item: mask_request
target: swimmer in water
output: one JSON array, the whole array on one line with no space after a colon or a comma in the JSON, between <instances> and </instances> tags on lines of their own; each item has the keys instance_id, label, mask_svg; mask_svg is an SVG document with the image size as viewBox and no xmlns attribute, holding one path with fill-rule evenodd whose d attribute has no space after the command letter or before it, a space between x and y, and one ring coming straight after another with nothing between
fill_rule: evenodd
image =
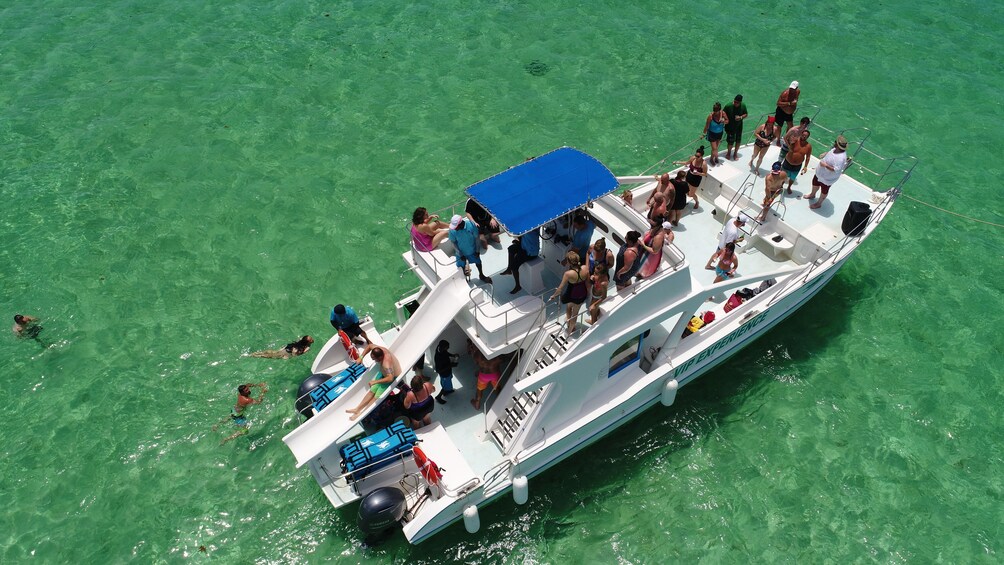
<instances>
[{"instance_id":1,"label":"swimmer in water","mask_svg":"<svg viewBox=\"0 0 1004 565\"><path fill-rule=\"evenodd\" d=\"M305 335L297 341L287 344L284 348L275 350L264 350L251 353L249 356L259 358L269 358L286 359L304 354L309 351L310 347L314 340L311 336Z\"/></svg>"},{"instance_id":2,"label":"swimmer in water","mask_svg":"<svg viewBox=\"0 0 1004 565\"><path fill-rule=\"evenodd\" d=\"M14 314L14 324L11 330L19 337L24 337L35 338L42 329L40 325L38 325L38 318L20 314Z\"/></svg>"},{"instance_id":3,"label":"swimmer in water","mask_svg":"<svg viewBox=\"0 0 1004 565\"><path fill-rule=\"evenodd\" d=\"M248 406L261 403L267 390L265 382L256 384L248 383L238 386L238 399L229 416L213 427L214 432L218 429L219 425L228 420L231 420L235 426L239 429L231 435L221 441L220 446L244 434L248 433L249 429L249 422L245 415L245 411ZM255 387L259 388L260 392L257 399L251 397L251 389Z\"/></svg>"}]
</instances>

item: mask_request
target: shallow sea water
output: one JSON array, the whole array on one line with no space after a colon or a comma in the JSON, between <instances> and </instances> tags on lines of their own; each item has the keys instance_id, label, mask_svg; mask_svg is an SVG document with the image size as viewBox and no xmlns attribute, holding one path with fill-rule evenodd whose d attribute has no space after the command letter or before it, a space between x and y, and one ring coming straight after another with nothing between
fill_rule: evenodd
<instances>
[{"instance_id":1,"label":"shallow sea water","mask_svg":"<svg viewBox=\"0 0 1004 565\"><path fill-rule=\"evenodd\" d=\"M304 333L328 337L327 309L345 301L390 326L393 301L417 284L398 257L408 241L401 227L417 204L437 209L460 199L464 187L553 147L570 144L597 156L619 175L641 171L698 136L711 104L742 92L753 116L773 110L776 95L792 78L802 82L803 100L825 108L818 119L830 127L870 126L872 148L885 155L915 154L921 161L905 193L962 214L1004 224L997 184L1001 176L1004 9L997 3L832 2L824 5L766 1L750 8L723 2L551 3L171 2L110 1L93 6L57 1L0 5L0 304L8 317L18 311L43 318L42 342L0 338L5 381L0 390L3 501L0 562L359 562L963 562L1001 562L1004 545L1002 263L1004 230L955 218L902 198L880 230L814 300L769 334L683 392L674 408L649 410L598 445L532 480L526 508L505 499L482 511L482 533L470 537L458 523L417 548L397 539L365 549L355 528L354 508L331 510L307 472L296 470L281 437L293 428L292 397L311 359L278 362L241 357L249 350L281 345ZM264 380L271 388L248 436L221 447L212 425L228 413L237 383Z\"/></svg>"}]
</instances>

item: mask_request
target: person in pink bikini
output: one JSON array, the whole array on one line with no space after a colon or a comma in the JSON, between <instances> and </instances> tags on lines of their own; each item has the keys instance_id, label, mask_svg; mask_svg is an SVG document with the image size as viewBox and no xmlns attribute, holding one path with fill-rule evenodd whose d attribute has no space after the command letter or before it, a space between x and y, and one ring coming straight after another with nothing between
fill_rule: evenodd
<instances>
[{"instance_id":1,"label":"person in pink bikini","mask_svg":"<svg viewBox=\"0 0 1004 565\"><path fill-rule=\"evenodd\" d=\"M449 232L449 228L447 223L441 221L437 215L430 215L425 207L417 207L413 214L411 230L412 240L415 247L420 251L427 252L437 248L442 241L447 238Z\"/></svg>"}]
</instances>

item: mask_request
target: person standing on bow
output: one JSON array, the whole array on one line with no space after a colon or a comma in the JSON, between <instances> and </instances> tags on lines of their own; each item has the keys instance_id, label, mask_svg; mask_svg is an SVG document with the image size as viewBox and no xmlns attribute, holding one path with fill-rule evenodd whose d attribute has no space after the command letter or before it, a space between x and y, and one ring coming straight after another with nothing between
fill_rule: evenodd
<instances>
[{"instance_id":1,"label":"person standing on bow","mask_svg":"<svg viewBox=\"0 0 1004 565\"><path fill-rule=\"evenodd\" d=\"M783 125L787 126L786 132L792 128L793 124L793 118L797 108L798 99L800 95L799 81L792 81L787 89L781 92L778 98L775 119L776 123L779 128Z\"/></svg>"},{"instance_id":2,"label":"person standing on bow","mask_svg":"<svg viewBox=\"0 0 1004 565\"><path fill-rule=\"evenodd\" d=\"M718 159L718 148L725 129L729 122L728 118L722 108L720 102L716 102L713 106L713 110L708 116L702 133L711 144L711 156L710 160L712 165L718 165L722 162Z\"/></svg>"},{"instance_id":3,"label":"person standing on bow","mask_svg":"<svg viewBox=\"0 0 1004 565\"><path fill-rule=\"evenodd\" d=\"M755 137L753 152L749 164L751 171L754 172L755 176L759 176L759 169L766 154L768 148L777 136L777 132L774 116L768 116L766 122L757 127L754 133ZM752 164L754 159L758 159L756 165Z\"/></svg>"},{"instance_id":4,"label":"person standing on bow","mask_svg":"<svg viewBox=\"0 0 1004 565\"><path fill-rule=\"evenodd\" d=\"M674 161L674 165L686 165L687 169L686 176L686 181L688 185L688 195L694 200L694 210L699 209L697 191L702 180L707 174L707 165L704 158L705 150L703 144L695 150L695 154L689 159L685 161Z\"/></svg>"},{"instance_id":5,"label":"person standing on bow","mask_svg":"<svg viewBox=\"0 0 1004 565\"><path fill-rule=\"evenodd\" d=\"M631 230L625 236L625 243L620 248L616 256L616 270L614 274L614 281L618 290L625 288L630 285L634 276L640 269L643 263L645 256L644 251L640 243L641 233Z\"/></svg>"},{"instance_id":6,"label":"person standing on bow","mask_svg":"<svg viewBox=\"0 0 1004 565\"><path fill-rule=\"evenodd\" d=\"M772 165L771 172L765 177L765 196L762 204L763 208L757 220L761 222L765 220L771 205L782 193L786 176L782 174L782 167L780 162L776 162Z\"/></svg>"},{"instance_id":7,"label":"person standing on bow","mask_svg":"<svg viewBox=\"0 0 1004 565\"><path fill-rule=\"evenodd\" d=\"M459 215L455 215L451 218L449 238L455 249L455 260L457 267L463 270L465 276L470 276L470 270L469 263L474 264L477 268L480 280L490 284L493 280L484 274L480 257L479 242L479 233L478 226L470 219L465 219Z\"/></svg>"},{"instance_id":8,"label":"person standing on bow","mask_svg":"<svg viewBox=\"0 0 1004 565\"><path fill-rule=\"evenodd\" d=\"M801 132L799 137L791 146L789 151L782 162L782 168L788 177L787 194L792 194L792 187L799 173L799 169L801 166L801 175L806 173L810 162L812 147L808 141L811 132L805 128Z\"/></svg>"},{"instance_id":9,"label":"person standing on bow","mask_svg":"<svg viewBox=\"0 0 1004 565\"><path fill-rule=\"evenodd\" d=\"M737 94L732 104L728 105L724 110L727 118L725 128L727 146L726 157L727 160L738 160L738 149L742 141L743 126L744 120L749 116L741 94Z\"/></svg>"},{"instance_id":10,"label":"person standing on bow","mask_svg":"<svg viewBox=\"0 0 1004 565\"><path fill-rule=\"evenodd\" d=\"M835 141L833 148L821 156L812 181L811 193L804 198L808 200L813 200L818 189L821 193L818 201L809 205L810 209L819 209L826 198L832 185L839 179L843 172L850 163L846 152L847 148L847 140L840 134Z\"/></svg>"}]
</instances>

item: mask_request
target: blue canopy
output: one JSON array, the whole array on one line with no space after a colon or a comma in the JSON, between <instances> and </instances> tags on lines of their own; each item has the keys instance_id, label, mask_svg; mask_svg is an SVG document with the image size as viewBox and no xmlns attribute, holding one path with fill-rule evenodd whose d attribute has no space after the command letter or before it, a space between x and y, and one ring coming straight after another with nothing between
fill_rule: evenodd
<instances>
[{"instance_id":1,"label":"blue canopy","mask_svg":"<svg viewBox=\"0 0 1004 565\"><path fill-rule=\"evenodd\" d=\"M601 163L592 156L570 147L562 147L511 168L494 176L468 187L465 192L492 215L505 231L513 235L522 235L617 189L618 182L612 173Z\"/></svg>"}]
</instances>

